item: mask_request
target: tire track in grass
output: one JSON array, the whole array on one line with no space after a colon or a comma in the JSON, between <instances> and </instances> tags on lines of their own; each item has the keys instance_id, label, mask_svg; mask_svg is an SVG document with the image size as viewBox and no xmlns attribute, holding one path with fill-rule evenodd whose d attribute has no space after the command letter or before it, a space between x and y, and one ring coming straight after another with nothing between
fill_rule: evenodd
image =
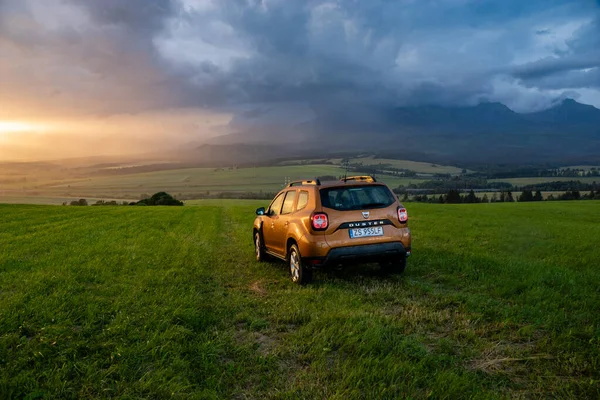
<instances>
[{"instance_id":1,"label":"tire track in grass","mask_svg":"<svg viewBox=\"0 0 600 400\"><path fill-rule=\"evenodd\" d=\"M269 324L268 309L250 288L250 283L267 275L274 276L265 271L261 271L259 265L255 265L252 249L247 242L252 243L251 234L243 235L245 231L236 222L232 214L236 207L219 207L220 212L217 233L214 239L213 254L217 262L215 266L215 276L221 286L225 288L225 294L231 305L231 314L225 329L230 345L237 350L229 355L225 363L235 365L244 372L237 381L232 382L232 395L242 398L263 398L282 385L288 377L281 367L282 360L279 354L282 333L274 331ZM245 241L240 237L247 236Z\"/></svg>"},{"instance_id":2,"label":"tire track in grass","mask_svg":"<svg viewBox=\"0 0 600 400\"><path fill-rule=\"evenodd\" d=\"M222 250L218 232L222 231L223 226L222 209L196 209L184 210L177 224L171 226L167 243L158 252L163 255L161 261L164 268L160 273L146 277L142 286L157 291L143 303L143 308L160 314L164 325L156 329L147 341L151 350L146 349L136 352L143 354L151 352L152 357L164 357L172 365L177 365L178 384L165 379L151 369L154 365L148 355L135 367L144 373L140 383L133 383L133 388L123 393L161 393L157 383L181 395L194 393L199 391L219 397L229 397L235 384L244 381L258 369L254 362L248 361L249 351L248 346L239 346L232 339L231 331L234 324L235 309L239 306L231 298L227 285L221 278L223 270L228 270L221 257ZM130 310L139 304L144 295L143 291L134 295L124 307ZM130 319L126 326L142 324ZM169 343L165 343L164 336L169 336ZM139 331L144 332L145 328L140 326Z\"/></svg>"}]
</instances>

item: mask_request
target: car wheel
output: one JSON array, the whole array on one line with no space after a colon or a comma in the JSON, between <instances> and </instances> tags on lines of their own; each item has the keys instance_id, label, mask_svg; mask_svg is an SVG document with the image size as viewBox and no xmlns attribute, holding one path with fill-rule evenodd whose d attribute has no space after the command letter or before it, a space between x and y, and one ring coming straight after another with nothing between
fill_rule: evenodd
<instances>
[{"instance_id":1,"label":"car wheel","mask_svg":"<svg viewBox=\"0 0 600 400\"><path fill-rule=\"evenodd\" d=\"M401 274L405 271L407 262L407 258L405 255L401 255L392 259L380 262L380 266L385 272L392 273Z\"/></svg>"},{"instance_id":2,"label":"car wheel","mask_svg":"<svg viewBox=\"0 0 600 400\"><path fill-rule=\"evenodd\" d=\"M312 270L308 268L303 264L301 256L299 251L297 245L293 244L289 249L288 254L288 263L291 277L292 281L300 285L308 284L312 279Z\"/></svg>"},{"instance_id":3,"label":"car wheel","mask_svg":"<svg viewBox=\"0 0 600 400\"><path fill-rule=\"evenodd\" d=\"M255 250L256 260L259 262L265 261L267 257L266 253L265 253L263 241L262 242L262 237L259 231L255 231L254 238Z\"/></svg>"}]
</instances>

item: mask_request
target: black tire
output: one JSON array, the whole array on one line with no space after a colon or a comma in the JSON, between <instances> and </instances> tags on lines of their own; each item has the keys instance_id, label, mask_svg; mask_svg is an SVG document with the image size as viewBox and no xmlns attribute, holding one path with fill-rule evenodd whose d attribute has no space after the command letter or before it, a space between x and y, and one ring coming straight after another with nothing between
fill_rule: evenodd
<instances>
[{"instance_id":1,"label":"black tire","mask_svg":"<svg viewBox=\"0 0 600 400\"><path fill-rule=\"evenodd\" d=\"M312 281L312 270L304 265L303 261L298 248L296 244L292 244L288 251L288 258L287 256L288 267L292 281L300 285L304 285Z\"/></svg>"},{"instance_id":2,"label":"black tire","mask_svg":"<svg viewBox=\"0 0 600 400\"><path fill-rule=\"evenodd\" d=\"M255 249L256 261L261 262L266 261L267 259L267 255L265 251L264 245L261 233L259 231L255 231L254 234L254 241Z\"/></svg>"},{"instance_id":3,"label":"black tire","mask_svg":"<svg viewBox=\"0 0 600 400\"><path fill-rule=\"evenodd\" d=\"M386 272L386 273L401 274L405 272L407 262L407 258L404 254L385 261L379 263L382 270Z\"/></svg>"}]
</instances>

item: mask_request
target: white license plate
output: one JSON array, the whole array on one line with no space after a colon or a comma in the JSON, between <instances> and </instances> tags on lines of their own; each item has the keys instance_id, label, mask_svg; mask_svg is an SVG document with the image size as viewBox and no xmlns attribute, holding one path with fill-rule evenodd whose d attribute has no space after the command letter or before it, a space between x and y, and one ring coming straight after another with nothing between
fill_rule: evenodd
<instances>
[{"instance_id":1,"label":"white license plate","mask_svg":"<svg viewBox=\"0 0 600 400\"><path fill-rule=\"evenodd\" d=\"M382 236L383 234L383 227L379 226L381 227L376 227L356 228L350 229L349 232L350 238L357 238L373 236Z\"/></svg>"}]
</instances>

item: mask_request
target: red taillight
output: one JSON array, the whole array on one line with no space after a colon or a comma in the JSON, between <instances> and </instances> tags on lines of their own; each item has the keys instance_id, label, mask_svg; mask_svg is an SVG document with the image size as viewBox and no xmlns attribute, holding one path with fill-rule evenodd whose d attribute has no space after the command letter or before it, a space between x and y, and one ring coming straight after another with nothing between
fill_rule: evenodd
<instances>
[{"instance_id":1,"label":"red taillight","mask_svg":"<svg viewBox=\"0 0 600 400\"><path fill-rule=\"evenodd\" d=\"M398 216L399 222L404 223L406 223L408 220L408 214L406 209L404 208L400 208L399 206L397 213L398 211Z\"/></svg>"},{"instance_id":2,"label":"red taillight","mask_svg":"<svg viewBox=\"0 0 600 400\"><path fill-rule=\"evenodd\" d=\"M312 226L314 230L326 230L328 227L328 219L327 214L323 213L316 213L312 214L311 219Z\"/></svg>"}]
</instances>

